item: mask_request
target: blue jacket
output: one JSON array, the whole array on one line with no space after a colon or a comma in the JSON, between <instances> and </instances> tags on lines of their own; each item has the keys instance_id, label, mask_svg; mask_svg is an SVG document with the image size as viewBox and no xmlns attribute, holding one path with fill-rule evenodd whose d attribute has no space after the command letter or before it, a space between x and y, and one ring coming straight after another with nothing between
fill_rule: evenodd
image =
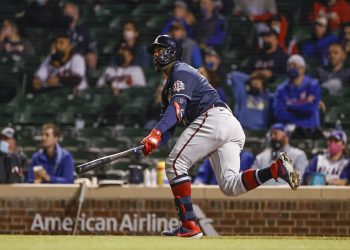
<instances>
[{"instance_id":1,"label":"blue jacket","mask_svg":"<svg viewBox=\"0 0 350 250\"><path fill-rule=\"evenodd\" d=\"M33 168L35 166L43 166L47 173L51 179L50 183L73 183L74 179L73 173L74 169L74 161L71 153L66 150L62 148L57 144L56 147L56 154L54 158L49 158L43 149L41 149L37 152L33 154L32 161L29 169L27 178L27 182L33 183L35 178Z\"/></svg>"},{"instance_id":2,"label":"blue jacket","mask_svg":"<svg viewBox=\"0 0 350 250\"><path fill-rule=\"evenodd\" d=\"M296 87L289 78L286 80L277 87L274 99L273 107L274 111L274 115L276 122L287 123L295 124L297 127L308 128L316 128L320 126L319 110L318 110L321 92L318 80L312 78L308 76L305 76L300 86ZM315 97L312 102L308 102L306 98L311 95Z\"/></svg>"},{"instance_id":3,"label":"blue jacket","mask_svg":"<svg viewBox=\"0 0 350 250\"><path fill-rule=\"evenodd\" d=\"M216 185L218 184L210 163L209 159L206 159L199 167L197 175L195 179L195 183L199 184ZM255 160L255 156L251 153L247 151L242 151L240 155L240 159L241 163L240 168L240 172L244 171L250 168Z\"/></svg>"},{"instance_id":4,"label":"blue jacket","mask_svg":"<svg viewBox=\"0 0 350 250\"><path fill-rule=\"evenodd\" d=\"M311 57L320 59L325 66L327 61L328 48L331 44L337 42L338 40L337 36L333 35L334 34L330 34L318 40L309 40L305 42L302 48L302 53L305 58L309 58Z\"/></svg>"},{"instance_id":5,"label":"blue jacket","mask_svg":"<svg viewBox=\"0 0 350 250\"><path fill-rule=\"evenodd\" d=\"M257 96L252 95L247 92L246 87L245 79L248 80L249 76L247 75L243 75L238 72L233 72L228 79L235 102L234 105L234 114L244 128L255 130L265 129L269 126L272 114L272 105L273 99L272 94L266 91Z\"/></svg>"}]
</instances>

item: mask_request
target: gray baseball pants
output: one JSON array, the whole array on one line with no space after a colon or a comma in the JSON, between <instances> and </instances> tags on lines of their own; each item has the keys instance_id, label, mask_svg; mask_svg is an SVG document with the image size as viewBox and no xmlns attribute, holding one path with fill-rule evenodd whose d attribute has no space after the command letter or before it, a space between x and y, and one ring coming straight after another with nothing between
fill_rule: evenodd
<instances>
[{"instance_id":1,"label":"gray baseball pants","mask_svg":"<svg viewBox=\"0 0 350 250\"><path fill-rule=\"evenodd\" d=\"M212 167L220 188L224 194L236 196L247 191L243 185L240 172L240 153L243 148L245 141L245 134L239 122L232 114L230 110L222 107L214 107L205 112L189 125L181 135L166 161L166 173L170 183L175 178L180 175L187 175L190 168L199 160L209 155L209 157Z\"/></svg>"}]
</instances>

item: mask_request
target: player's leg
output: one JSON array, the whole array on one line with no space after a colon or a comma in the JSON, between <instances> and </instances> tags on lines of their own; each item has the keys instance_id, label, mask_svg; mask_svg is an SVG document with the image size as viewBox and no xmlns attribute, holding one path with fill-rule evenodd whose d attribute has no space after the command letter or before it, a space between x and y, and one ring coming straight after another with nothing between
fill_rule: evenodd
<instances>
[{"instance_id":1,"label":"player's leg","mask_svg":"<svg viewBox=\"0 0 350 250\"><path fill-rule=\"evenodd\" d=\"M239 174L240 164L240 155L241 147L235 142L230 142L225 144L209 156L211 164L220 188L225 195L231 195L235 196L253 189L273 178L276 179L279 177L285 180L290 185L292 189L296 189L299 185L299 180L298 175L294 170L288 157L285 153L279 154L278 159L265 169L260 169L256 170L250 169Z\"/></svg>"},{"instance_id":2,"label":"player's leg","mask_svg":"<svg viewBox=\"0 0 350 250\"><path fill-rule=\"evenodd\" d=\"M194 237L200 238L203 235L197 221L196 216L193 211L191 196L191 182L188 174L188 170L195 162L204 157L217 148L220 142L216 141L212 139L211 132L213 127L212 123L215 122L215 117L210 115L207 112L198 118L182 133L166 161L166 172L175 200L175 205L177 209L179 217L182 223L180 227L174 230L165 231L161 234L167 236Z\"/></svg>"}]
</instances>

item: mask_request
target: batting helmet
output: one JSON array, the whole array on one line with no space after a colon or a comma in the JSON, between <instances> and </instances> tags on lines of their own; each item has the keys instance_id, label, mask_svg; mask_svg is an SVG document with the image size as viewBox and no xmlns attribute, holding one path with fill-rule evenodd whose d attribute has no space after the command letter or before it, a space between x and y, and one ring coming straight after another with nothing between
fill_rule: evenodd
<instances>
[{"instance_id":1,"label":"batting helmet","mask_svg":"<svg viewBox=\"0 0 350 250\"><path fill-rule=\"evenodd\" d=\"M167 35L159 35L154 41L154 42L147 47L147 52L152 55L153 55L155 48L165 48L163 52L156 58L155 59L155 63L159 65L161 67L163 67L176 60L181 60L182 52L182 48L180 44L178 42Z\"/></svg>"}]
</instances>

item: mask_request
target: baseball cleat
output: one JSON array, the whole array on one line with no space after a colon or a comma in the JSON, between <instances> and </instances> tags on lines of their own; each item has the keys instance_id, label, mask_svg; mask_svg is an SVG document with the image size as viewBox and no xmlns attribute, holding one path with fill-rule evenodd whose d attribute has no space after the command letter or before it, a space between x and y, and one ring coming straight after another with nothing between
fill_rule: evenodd
<instances>
[{"instance_id":1,"label":"baseball cleat","mask_svg":"<svg viewBox=\"0 0 350 250\"><path fill-rule=\"evenodd\" d=\"M166 230L161 233L162 236L175 236L179 237L196 238L201 238L203 237L203 233L202 233L200 228L197 222L190 220L192 221L188 221L182 222L182 225L178 227L173 230Z\"/></svg>"},{"instance_id":2,"label":"baseball cleat","mask_svg":"<svg viewBox=\"0 0 350 250\"><path fill-rule=\"evenodd\" d=\"M290 185L291 189L295 190L300 186L300 182L299 173L294 169L292 161L285 152L280 152L276 161L277 165L277 171L278 177L282 179L288 183Z\"/></svg>"}]
</instances>

